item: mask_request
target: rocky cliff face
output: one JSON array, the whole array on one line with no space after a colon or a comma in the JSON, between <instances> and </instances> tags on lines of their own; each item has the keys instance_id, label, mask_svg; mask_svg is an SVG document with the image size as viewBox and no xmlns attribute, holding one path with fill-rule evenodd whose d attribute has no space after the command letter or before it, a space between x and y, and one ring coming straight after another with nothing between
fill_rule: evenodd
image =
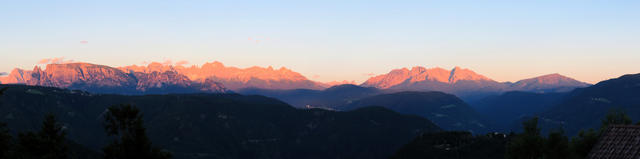
<instances>
[{"instance_id":1,"label":"rocky cliff face","mask_svg":"<svg viewBox=\"0 0 640 159\"><path fill-rule=\"evenodd\" d=\"M438 67L434 68L414 67L410 69L405 68L393 70L387 74L377 76L369 79L362 84L364 86L380 88L386 89L401 85L407 85L415 83L424 82L436 82L446 84L454 84L460 81L494 81L470 70L457 67L450 71Z\"/></svg>"},{"instance_id":2,"label":"rocky cliff face","mask_svg":"<svg viewBox=\"0 0 640 159\"><path fill-rule=\"evenodd\" d=\"M216 93L227 92L226 88L219 83L209 81L202 83L192 81L187 77L174 71L154 69L154 71L140 72L136 72L132 70L124 71L120 69L102 65L98 65L86 63L69 63L67 64L48 64L44 70L37 66L31 71L14 70L11 74L3 79L2 83L13 83L42 86L85 90L100 93L144 94L153 93L177 93L200 92L212 92Z\"/></svg>"},{"instance_id":3,"label":"rocky cliff face","mask_svg":"<svg viewBox=\"0 0 640 159\"><path fill-rule=\"evenodd\" d=\"M83 63L70 63L68 64L49 64L44 71L37 67L36 66L32 72L32 78L25 83L31 85L49 86L54 87L66 88L74 86L83 85L90 87L132 87L136 85L137 81L135 77L123 72L123 71L108 66Z\"/></svg>"},{"instance_id":4,"label":"rocky cliff face","mask_svg":"<svg viewBox=\"0 0 640 159\"><path fill-rule=\"evenodd\" d=\"M136 87L136 89L144 91L151 88L161 88L169 86L172 87L183 87L185 88L190 87L192 82L185 76L175 72L167 71L165 72L153 72L149 73L135 72L133 73L138 80Z\"/></svg>"},{"instance_id":5,"label":"rocky cliff face","mask_svg":"<svg viewBox=\"0 0 640 159\"><path fill-rule=\"evenodd\" d=\"M405 68L392 70L389 73L373 77L364 82L361 86L404 91L439 91L454 94L468 101L485 97L489 95L495 95L507 91L521 91L544 92L566 92L576 88L589 86L589 84L572 79L558 74L554 74L537 77L519 81L515 83L503 82L498 82L484 76L476 73L471 70L457 67L449 71L441 68L434 68L414 67L410 69Z\"/></svg>"},{"instance_id":6,"label":"rocky cliff face","mask_svg":"<svg viewBox=\"0 0 640 159\"><path fill-rule=\"evenodd\" d=\"M405 68L393 70L387 74L380 75L369 79L362 84L362 86L386 89L391 88L411 88L408 86L425 85L429 85L433 86L437 85L442 86L454 85L460 82L466 81L485 82L494 83L495 81L474 72L470 70L457 67L449 71L438 67L434 68L414 67L410 69ZM425 89L423 88L414 88L417 89Z\"/></svg>"},{"instance_id":7,"label":"rocky cliff face","mask_svg":"<svg viewBox=\"0 0 640 159\"><path fill-rule=\"evenodd\" d=\"M322 89L326 87L323 84L312 81L298 73L283 67L278 69L257 67L244 68L244 69L233 67L227 67L218 61L210 63L206 63L200 67L194 65L189 67L163 65L159 63L152 63L147 66L127 66L119 68L124 71L145 72L143 73L170 71L174 71L189 78L190 80L199 81L209 79L214 81L218 81L230 89L237 90L245 88L281 89Z\"/></svg>"},{"instance_id":8,"label":"rocky cliff face","mask_svg":"<svg viewBox=\"0 0 640 159\"><path fill-rule=\"evenodd\" d=\"M30 79L31 79L31 71L21 70L23 69L14 68L11 73L4 77L0 77L0 82L1 84L20 83L24 83Z\"/></svg>"}]
</instances>

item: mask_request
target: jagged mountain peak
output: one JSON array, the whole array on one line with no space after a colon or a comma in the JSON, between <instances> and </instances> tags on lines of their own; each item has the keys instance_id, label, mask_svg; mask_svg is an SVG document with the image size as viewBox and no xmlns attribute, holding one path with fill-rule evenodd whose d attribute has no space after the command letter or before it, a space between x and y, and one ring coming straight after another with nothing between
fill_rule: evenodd
<instances>
[{"instance_id":1,"label":"jagged mountain peak","mask_svg":"<svg viewBox=\"0 0 640 159\"><path fill-rule=\"evenodd\" d=\"M397 85L403 84L420 82L425 81L431 81L450 84L453 84L459 81L465 80L474 81L482 80L483 81L494 81L486 77L478 74L470 70L459 67L454 67L451 71L438 67L431 68L427 68L420 66L416 66L409 69L405 68L399 69L395 69L390 72L386 74L376 76L369 79L362 84L364 86L368 86L380 88L390 88Z\"/></svg>"},{"instance_id":2,"label":"jagged mountain peak","mask_svg":"<svg viewBox=\"0 0 640 159\"><path fill-rule=\"evenodd\" d=\"M451 74L448 81L450 83L456 83L456 82L461 80L478 81L494 81L482 75L475 73L474 71L457 66L451 70Z\"/></svg>"},{"instance_id":3,"label":"jagged mountain peak","mask_svg":"<svg viewBox=\"0 0 640 159\"><path fill-rule=\"evenodd\" d=\"M155 62L151 62L145 66L133 65L115 68L107 66L80 62L76 63L52 64L47 65L46 71L37 67L32 71L17 71L6 77L0 77L0 82L5 83L23 83L37 85L68 87L75 82L82 81L93 81L97 84L102 83L96 81L117 79L120 81L125 81L137 80L135 76L144 76L144 79L157 79L157 82L144 82L143 86L161 86L162 83L171 84L186 83L211 80L217 82L227 85L232 89L239 89L252 87L270 89L323 89L327 87L326 85L318 82L311 81L304 76L285 67L281 67L277 69L271 66L265 67L256 66L245 68L241 68L226 66L220 62L214 61L215 62L206 63L200 67L195 65L185 67L180 65L176 66L170 64ZM31 76L38 76L37 80L32 80ZM171 74L163 74L166 72L174 72L175 75ZM181 86L188 86L188 84L178 84ZM190 82L185 82L184 76Z\"/></svg>"},{"instance_id":4,"label":"jagged mountain peak","mask_svg":"<svg viewBox=\"0 0 640 159\"><path fill-rule=\"evenodd\" d=\"M97 93L119 93L126 94L167 93L207 92L214 92L218 93L228 91L220 83L200 83L190 80L185 76L174 71L167 71L163 69L168 67L164 65L157 65L157 63L151 63L148 67L140 66L134 66L123 68L114 68L109 66L77 62L79 63L48 64L44 70L37 66L30 72L19 70L14 71L12 79L16 79L11 83L18 83L30 85L45 86L84 90ZM1 82L5 83L3 78Z\"/></svg>"}]
</instances>

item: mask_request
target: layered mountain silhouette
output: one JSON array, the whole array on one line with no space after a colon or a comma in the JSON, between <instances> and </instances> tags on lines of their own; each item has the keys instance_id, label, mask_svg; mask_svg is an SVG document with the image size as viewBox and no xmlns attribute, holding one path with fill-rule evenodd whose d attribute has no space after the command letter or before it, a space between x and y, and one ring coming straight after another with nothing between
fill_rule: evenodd
<instances>
[{"instance_id":1,"label":"layered mountain silhouette","mask_svg":"<svg viewBox=\"0 0 640 159\"><path fill-rule=\"evenodd\" d=\"M640 74L629 74L621 77L600 82L592 86L575 90L571 92L561 101L547 110L539 114L542 122L545 126L553 128L563 127L569 134L576 134L580 129L593 128L599 129L601 121L610 110L617 109L624 111L635 121L640 120Z\"/></svg>"},{"instance_id":2,"label":"layered mountain silhouette","mask_svg":"<svg viewBox=\"0 0 640 159\"><path fill-rule=\"evenodd\" d=\"M503 92L512 91L547 92L565 92L577 88L589 86L589 84L582 82L557 74L552 74L518 81L514 83L506 82L498 82L467 69L456 67L450 71L440 68L427 68L418 66L410 69L405 68L392 70L391 72L373 77L361 84L361 86L406 91L439 91L454 94L468 101L475 101L491 95L497 95Z\"/></svg>"},{"instance_id":3,"label":"layered mountain silhouette","mask_svg":"<svg viewBox=\"0 0 640 159\"><path fill-rule=\"evenodd\" d=\"M378 159L387 158L403 145L421 133L442 131L441 129L427 119L416 116L403 115L381 107L369 107L348 111L331 111L320 109L296 109L278 100L261 96L247 96L235 94L181 94L159 95L116 95L94 94L83 91L24 85L0 85L0 88L9 87L0 100L0 116L12 131L20 132L37 129L44 115L53 112L64 126L69 139L97 151L109 141L102 127L102 116L109 106L117 104L132 104L138 107L143 115L148 134L153 143L172 152L175 158L289 158L293 159L306 158L367 158Z\"/></svg>"},{"instance_id":4,"label":"layered mountain silhouette","mask_svg":"<svg viewBox=\"0 0 640 159\"><path fill-rule=\"evenodd\" d=\"M431 120L445 130L459 130L468 131L476 133L484 133L489 132L490 127L483 117L463 101L455 96L440 92L399 92L397 93L384 94L367 97L350 103L340 108L344 110L351 110L369 106L381 106L400 113L421 116Z\"/></svg>"},{"instance_id":5,"label":"layered mountain silhouette","mask_svg":"<svg viewBox=\"0 0 640 159\"><path fill-rule=\"evenodd\" d=\"M542 112L557 104L565 98L568 92L561 92L543 93L533 92L511 91L512 92L507 92L500 95L492 96L482 99L474 103L471 103L471 106L488 119L491 123L495 124L494 127L498 130L505 132L516 131L521 129L521 119L533 116ZM517 125L516 128L512 126Z\"/></svg>"},{"instance_id":6,"label":"layered mountain silhouette","mask_svg":"<svg viewBox=\"0 0 640 159\"><path fill-rule=\"evenodd\" d=\"M244 89L237 91L237 93L251 95L261 95L276 98L286 102L295 107L302 108L321 108L337 110L342 110L341 106L345 105L362 98L384 93L386 91L371 87L361 87L356 85L346 84L331 87L324 90L297 89L293 90L283 90L261 89L256 88Z\"/></svg>"}]
</instances>

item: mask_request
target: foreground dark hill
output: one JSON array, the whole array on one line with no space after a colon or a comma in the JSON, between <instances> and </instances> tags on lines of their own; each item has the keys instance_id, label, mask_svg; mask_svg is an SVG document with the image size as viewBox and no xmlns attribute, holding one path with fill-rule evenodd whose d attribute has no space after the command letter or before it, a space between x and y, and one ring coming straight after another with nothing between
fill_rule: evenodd
<instances>
[{"instance_id":1,"label":"foreground dark hill","mask_svg":"<svg viewBox=\"0 0 640 159\"><path fill-rule=\"evenodd\" d=\"M173 152L176 158L345 158L387 158L403 145L422 132L441 131L438 127L428 120L421 117L402 115L381 107L368 107L346 112L338 112L319 109L296 109L280 101L260 96L246 96L234 94L149 95L139 96L105 95L90 94L85 92L53 88L15 85L0 85L0 87L9 87L4 96L0 97L0 120L5 121L14 132L38 129L43 116L49 112L54 113L64 125L70 139L95 150L105 145L107 139L101 124L102 116L108 106L123 103L129 103L138 106L144 114L144 120L150 137L154 143Z\"/></svg>"},{"instance_id":2,"label":"foreground dark hill","mask_svg":"<svg viewBox=\"0 0 640 159\"><path fill-rule=\"evenodd\" d=\"M423 133L412 141L401 148L391 159L501 159L505 158L506 146L509 140L506 134L493 133L480 136L475 136L468 132L454 132Z\"/></svg>"},{"instance_id":3,"label":"foreground dark hill","mask_svg":"<svg viewBox=\"0 0 640 159\"><path fill-rule=\"evenodd\" d=\"M558 104L541 114L542 124L552 127L564 126L568 134L574 134L581 129L590 128L599 128L601 121L610 109L621 109L627 113L634 121L640 120L640 74L632 74L622 76L618 78L607 80L586 88L573 90L567 97Z\"/></svg>"},{"instance_id":4,"label":"foreground dark hill","mask_svg":"<svg viewBox=\"0 0 640 159\"><path fill-rule=\"evenodd\" d=\"M526 92L515 91L511 92L507 92L497 96L490 96L472 104L475 109L493 123L494 123L497 129L503 132L507 132L519 130L520 129L511 129L513 125L520 125L520 119L524 117L529 117L542 112L561 101L567 93L542 93Z\"/></svg>"},{"instance_id":5,"label":"foreground dark hill","mask_svg":"<svg viewBox=\"0 0 640 159\"><path fill-rule=\"evenodd\" d=\"M261 95L276 98L288 103L296 107L317 107L335 109L342 109L337 106L341 106L362 98L382 93L384 91L371 87L362 87L348 84L330 87L324 90L311 90L307 89L285 90L280 90L258 89L257 88L247 89L237 91L238 93L250 95Z\"/></svg>"},{"instance_id":6,"label":"foreground dark hill","mask_svg":"<svg viewBox=\"0 0 640 159\"><path fill-rule=\"evenodd\" d=\"M484 133L490 130L489 126L483 118L472 108L456 96L440 92L401 92L397 93L385 94L367 97L353 102L342 107L343 110L351 110L373 105L380 106L390 109L403 114L409 114L421 116L429 119L441 127L446 130L459 130L470 131L476 133Z\"/></svg>"}]
</instances>

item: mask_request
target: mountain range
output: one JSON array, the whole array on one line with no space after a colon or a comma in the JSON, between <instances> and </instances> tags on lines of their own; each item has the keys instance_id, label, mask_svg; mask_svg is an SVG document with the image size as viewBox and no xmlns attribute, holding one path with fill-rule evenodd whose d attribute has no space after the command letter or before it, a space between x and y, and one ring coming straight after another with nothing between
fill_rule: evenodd
<instances>
[{"instance_id":1,"label":"mountain range","mask_svg":"<svg viewBox=\"0 0 640 159\"><path fill-rule=\"evenodd\" d=\"M242 69L234 67L228 67L219 62L216 61L211 63L206 63L199 67L194 65L189 67L166 65L154 62L146 66L136 66L136 65L121 67L118 69L128 72L140 72L144 73L159 72L175 72L185 76L189 79L195 81L199 81L208 79L222 83L227 88L234 90L245 88L254 88L252 87L268 89L325 89L325 84L319 82L315 82L310 80L298 73L284 67L278 69L274 69L271 67L264 68L256 66Z\"/></svg>"},{"instance_id":2,"label":"mountain range","mask_svg":"<svg viewBox=\"0 0 640 159\"><path fill-rule=\"evenodd\" d=\"M498 130L504 132L521 130L521 122L529 117L538 116L544 131L562 128L568 135L575 135L580 129L597 128L608 111L616 109L625 111L634 121L640 120L640 74L629 74L592 85L558 74L552 74L511 82L498 82L468 69L456 67L451 70L419 67L396 69L386 74L376 76L358 85L347 81L330 84L310 80L300 74L286 68L256 67L244 68L228 67L217 61L200 66L183 67L152 63L146 66L134 66L114 67L85 63L48 64L45 69L37 66L30 70L14 69L8 76L0 77L1 87L10 87L5 95L0 98L0 118L9 123L13 131L33 130L42 116L47 113L53 113L60 118L67 129L71 140L95 150L106 141L106 136L92 135L101 133L99 117L109 105L127 103L138 105L143 111L153 140L176 154L178 158L381 158L388 157L404 143L420 133L457 130L479 134ZM458 138L467 138L469 142L503 142L503 139L481 138L468 138L470 134L462 133L449 137ZM426 153L432 151L445 154L450 154L437 148L423 151L408 151L412 153ZM413 141L423 147L435 144L419 138ZM422 134L423 138L452 134L429 135ZM463 144L470 150L479 145ZM490 148L486 150L503 151L497 148ZM6 83L25 84L21 85L6 85Z\"/></svg>"},{"instance_id":3,"label":"mountain range","mask_svg":"<svg viewBox=\"0 0 640 159\"><path fill-rule=\"evenodd\" d=\"M534 115L541 117L542 124L550 128L563 128L569 134L575 134L582 129L592 128L599 129L601 122L609 111L616 110L620 110L626 113L634 121L640 120L640 74L628 74L621 77L603 81L589 87L576 89L570 92L561 100L555 103L545 110Z\"/></svg>"},{"instance_id":4,"label":"mountain range","mask_svg":"<svg viewBox=\"0 0 640 159\"><path fill-rule=\"evenodd\" d=\"M405 68L393 70L386 74L375 76L362 83L361 86L384 89L410 91L437 91L454 94L467 101L476 101L485 97L493 95L498 95L504 92L513 91L538 92L542 93L549 92L566 92L576 88L586 87L591 85L559 74L552 74L521 80L514 83L508 82L498 82L467 69L456 67L449 71L441 68L414 67L410 69Z\"/></svg>"},{"instance_id":5,"label":"mountain range","mask_svg":"<svg viewBox=\"0 0 640 159\"><path fill-rule=\"evenodd\" d=\"M198 66L194 65L189 67L168 65L154 62L144 66L134 65L114 68L108 66L84 63L48 64L44 70L37 66L30 71L16 68L7 77L0 77L0 84L22 84L86 90L91 92L102 93L142 94L165 93L208 92L220 92L237 91L249 89L290 90L302 89L313 90L322 90L339 84L352 83L348 81L323 83L310 80L301 74L283 67L278 69L258 67L241 68L226 66L216 61ZM496 81L467 69L456 67L449 71L441 68L414 67L410 69L405 68L392 70L388 73L370 78L359 86L366 87L372 87L392 92L409 91L438 91L453 94L467 101L475 101L491 95L497 95L504 92L511 91L542 92L566 92L576 88L586 87L590 84L557 74L551 74L519 81L513 83Z\"/></svg>"},{"instance_id":6,"label":"mountain range","mask_svg":"<svg viewBox=\"0 0 640 159\"><path fill-rule=\"evenodd\" d=\"M442 128L446 130L450 130L467 131L481 134L491 132L493 126L481 115L475 110L459 98L453 95L440 92L399 92L395 93L383 94L366 97L352 102L339 108L342 110L351 110L371 106L380 106L397 112L402 114L417 115L429 119Z\"/></svg>"},{"instance_id":7,"label":"mountain range","mask_svg":"<svg viewBox=\"0 0 640 159\"><path fill-rule=\"evenodd\" d=\"M522 122L533 117L539 117L539 123L543 130L543 134L553 130L561 129L569 135L576 135L580 130L593 129L598 130L607 113L611 111L621 111L628 115L632 121L640 121L640 74L630 74L603 81L588 87L574 89L568 92L549 92L545 93L513 91L504 93L500 95L490 96L482 99L471 104L474 109L491 121L496 124L496 129L505 132L522 130Z\"/></svg>"},{"instance_id":8,"label":"mountain range","mask_svg":"<svg viewBox=\"0 0 640 159\"><path fill-rule=\"evenodd\" d=\"M186 76L173 71L167 71L161 72L157 71L149 72L126 72L120 69L107 66L84 63L70 63L66 64L48 64L44 70L37 66L31 71L15 69L6 77L0 78L0 82L4 84L9 83L75 89L83 90L98 93L138 94L152 94L210 92L220 93L229 91L223 85L210 79L207 79L195 81L191 80Z\"/></svg>"}]
</instances>

